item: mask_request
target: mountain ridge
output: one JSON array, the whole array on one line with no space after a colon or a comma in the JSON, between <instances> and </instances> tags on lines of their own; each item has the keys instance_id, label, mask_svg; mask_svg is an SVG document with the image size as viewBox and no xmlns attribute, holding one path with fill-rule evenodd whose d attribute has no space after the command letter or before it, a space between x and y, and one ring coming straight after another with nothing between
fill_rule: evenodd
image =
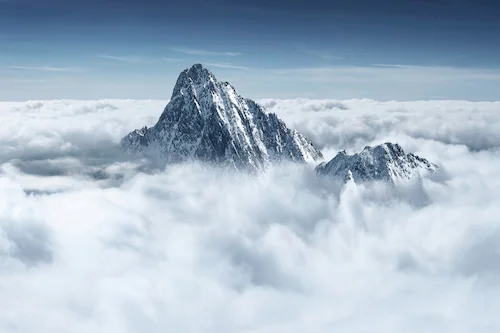
<instances>
[{"instance_id":1,"label":"mountain ridge","mask_svg":"<svg viewBox=\"0 0 500 333\"><path fill-rule=\"evenodd\" d=\"M323 156L306 138L295 130L289 129L283 121L274 113L268 113L257 103L238 94L235 88L227 82L218 82L213 73L200 64L196 64L181 72L174 87L171 98L156 124L150 128L144 127L133 131L120 140L120 145L129 152L149 154L168 162L180 162L192 159L237 169L262 170L273 163L283 161L303 162L320 160Z\"/></svg>"},{"instance_id":2,"label":"mountain ridge","mask_svg":"<svg viewBox=\"0 0 500 333\"><path fill-rule=\"evenodd\" d=\"M427 172L434 173L438 168L438 166L412 153L406 154L399 144L395 144L387 142L376 146L366 146L361 152L350 155L343 151L338 152L336 156L328 162L324 162L318 165L315 169L318 174L353 180L356 182L362 182L380 180L394 183L398 181L416 178Z\"/></svg>"}]
</instances>

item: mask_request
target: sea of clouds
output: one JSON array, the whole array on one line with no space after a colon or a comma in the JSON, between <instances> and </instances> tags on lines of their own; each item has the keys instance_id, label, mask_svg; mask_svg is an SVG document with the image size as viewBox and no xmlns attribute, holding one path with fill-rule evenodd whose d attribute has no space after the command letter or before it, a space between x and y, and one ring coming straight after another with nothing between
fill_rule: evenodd
<instances>
[{"instance_id":1,"label":"sea of clouds","mask_svg":"<svg viewBox=\"0 0 500 333\"><path fill-rule=\"evenodd\" d=\"M305 135L330 159L340 150L356 152L369 145L391 141L441 166L439 173L392 187L386 184L349 185L315 176L313 165L280 165L259 176L238 175L193 164L160 167L144 159L125 156L116 148L120 138L133 129L156 123L166 101L103 100L97 101L34 101L19 103L0 103L0 332L46 333L201 332L289 333L294 332L441 333L500 332L500 103L453 101L378 102L370 100L265 100L259 101Z\"/></svg>"}]
</instances>

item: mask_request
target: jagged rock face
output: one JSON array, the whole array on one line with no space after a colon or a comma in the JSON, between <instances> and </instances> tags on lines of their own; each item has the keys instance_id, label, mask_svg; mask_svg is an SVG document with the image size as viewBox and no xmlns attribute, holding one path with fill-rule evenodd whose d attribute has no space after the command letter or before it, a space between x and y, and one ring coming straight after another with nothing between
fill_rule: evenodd
<instances>
[{"instance_id":1,"label":"jagged rock face","mask_svg":"<svg viewBox=\"0 0 500 333\"><path fill-rule=\"evenodd\" d=\"M154 155L168 162L180 162L191 159L242 169L259 170L274 162L287 160L296 162L313 161L322 158L321 153L301 134L286 127L285 123L272 113L266 113L263 108L251 100L243 98L228 82L218 82L212 73L201 65L197 64L181 73L174 88L171 100L164 110L158 122L152 127L133 131L121 140L122 147L129 151Z\"/></svg>"},{"instance_id":2,"label":"jagged rock face","mask_svg":"<svg viewBox=\"0 0 500 333\"><path fill-rule=\"evenodd\" d=\"M438 167L425 159L411 153L406 154L398 144L386 143L373 147L366 146L361 153L349 155L344 151L340 152L331 160L327 163L322 163L316 167L317 174L339 177L345 179L352 179L356 182L363 182L377 180L392 182L418 177L424 172L435 172Z\"/></svg>"}]
</instances>

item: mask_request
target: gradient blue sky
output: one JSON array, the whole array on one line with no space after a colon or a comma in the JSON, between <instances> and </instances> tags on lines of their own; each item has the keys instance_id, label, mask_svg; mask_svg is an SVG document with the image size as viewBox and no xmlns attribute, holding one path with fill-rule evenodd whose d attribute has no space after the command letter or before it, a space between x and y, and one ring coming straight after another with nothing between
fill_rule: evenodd
<instances>
[{"instance_id":1,"label":"gradient blue sky","mask_svg":"<svg viewBox=\"0 0 500 333\"><path fill-rule=\"evenodd\" d=\"M495 0L378 0L324 1L311 0L243 1L78 0L0 0L0 100L129 98L136 99L168 99L179 72L194 63L205 63L219 79L230 81L243 95L254 98L370 98L380 100L445 99L500 100L500 3Z\"/></svg>"}]
</instances>

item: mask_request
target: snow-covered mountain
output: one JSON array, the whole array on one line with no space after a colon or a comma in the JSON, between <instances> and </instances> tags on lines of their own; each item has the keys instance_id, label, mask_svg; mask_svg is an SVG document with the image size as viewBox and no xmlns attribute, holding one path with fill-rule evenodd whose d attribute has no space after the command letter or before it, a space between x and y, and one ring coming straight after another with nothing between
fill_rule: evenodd
<instances>
[{"instance_id":1,"label":"snow-covered mountain","mask_svg":"<svg viewBox=\"0 0 500 333\"><path fill-rule=\"evenodd\" d=\"M191 159L242 169L261 170L271 163L286 160L298 162L313 161L322 158L321 152L315 149L306 138L295 130L290 129L273 113L266 113L263 108L250 99L243 98L229 82L219 82L210 71L199 64L195 64L189 69L184 70L177 79L170 102L166 106L158 121L153 127L134 130L121 140L121 146L129 151L153 155L169 162L179 162Z\"/></svg>"},{"instance_id":2,"label":"snow-covered mountain","mask_svg":"<svg viewBox=\"0 0 500 333\"><path fill-rule=\"evenodd\" d=\"M339 152L334 158L327 163L322 163L315 168L318 174L342 178L345 180L352 179L356 182L362 182L375 180L379 180L392 182L419 177L422 173L429 172L435 172L438 167L425 159L411 153L406 154L398 144L386 143L373 147L367 146L359 153L349 155L344 151Z\"/></svg>"}]
</instances>

